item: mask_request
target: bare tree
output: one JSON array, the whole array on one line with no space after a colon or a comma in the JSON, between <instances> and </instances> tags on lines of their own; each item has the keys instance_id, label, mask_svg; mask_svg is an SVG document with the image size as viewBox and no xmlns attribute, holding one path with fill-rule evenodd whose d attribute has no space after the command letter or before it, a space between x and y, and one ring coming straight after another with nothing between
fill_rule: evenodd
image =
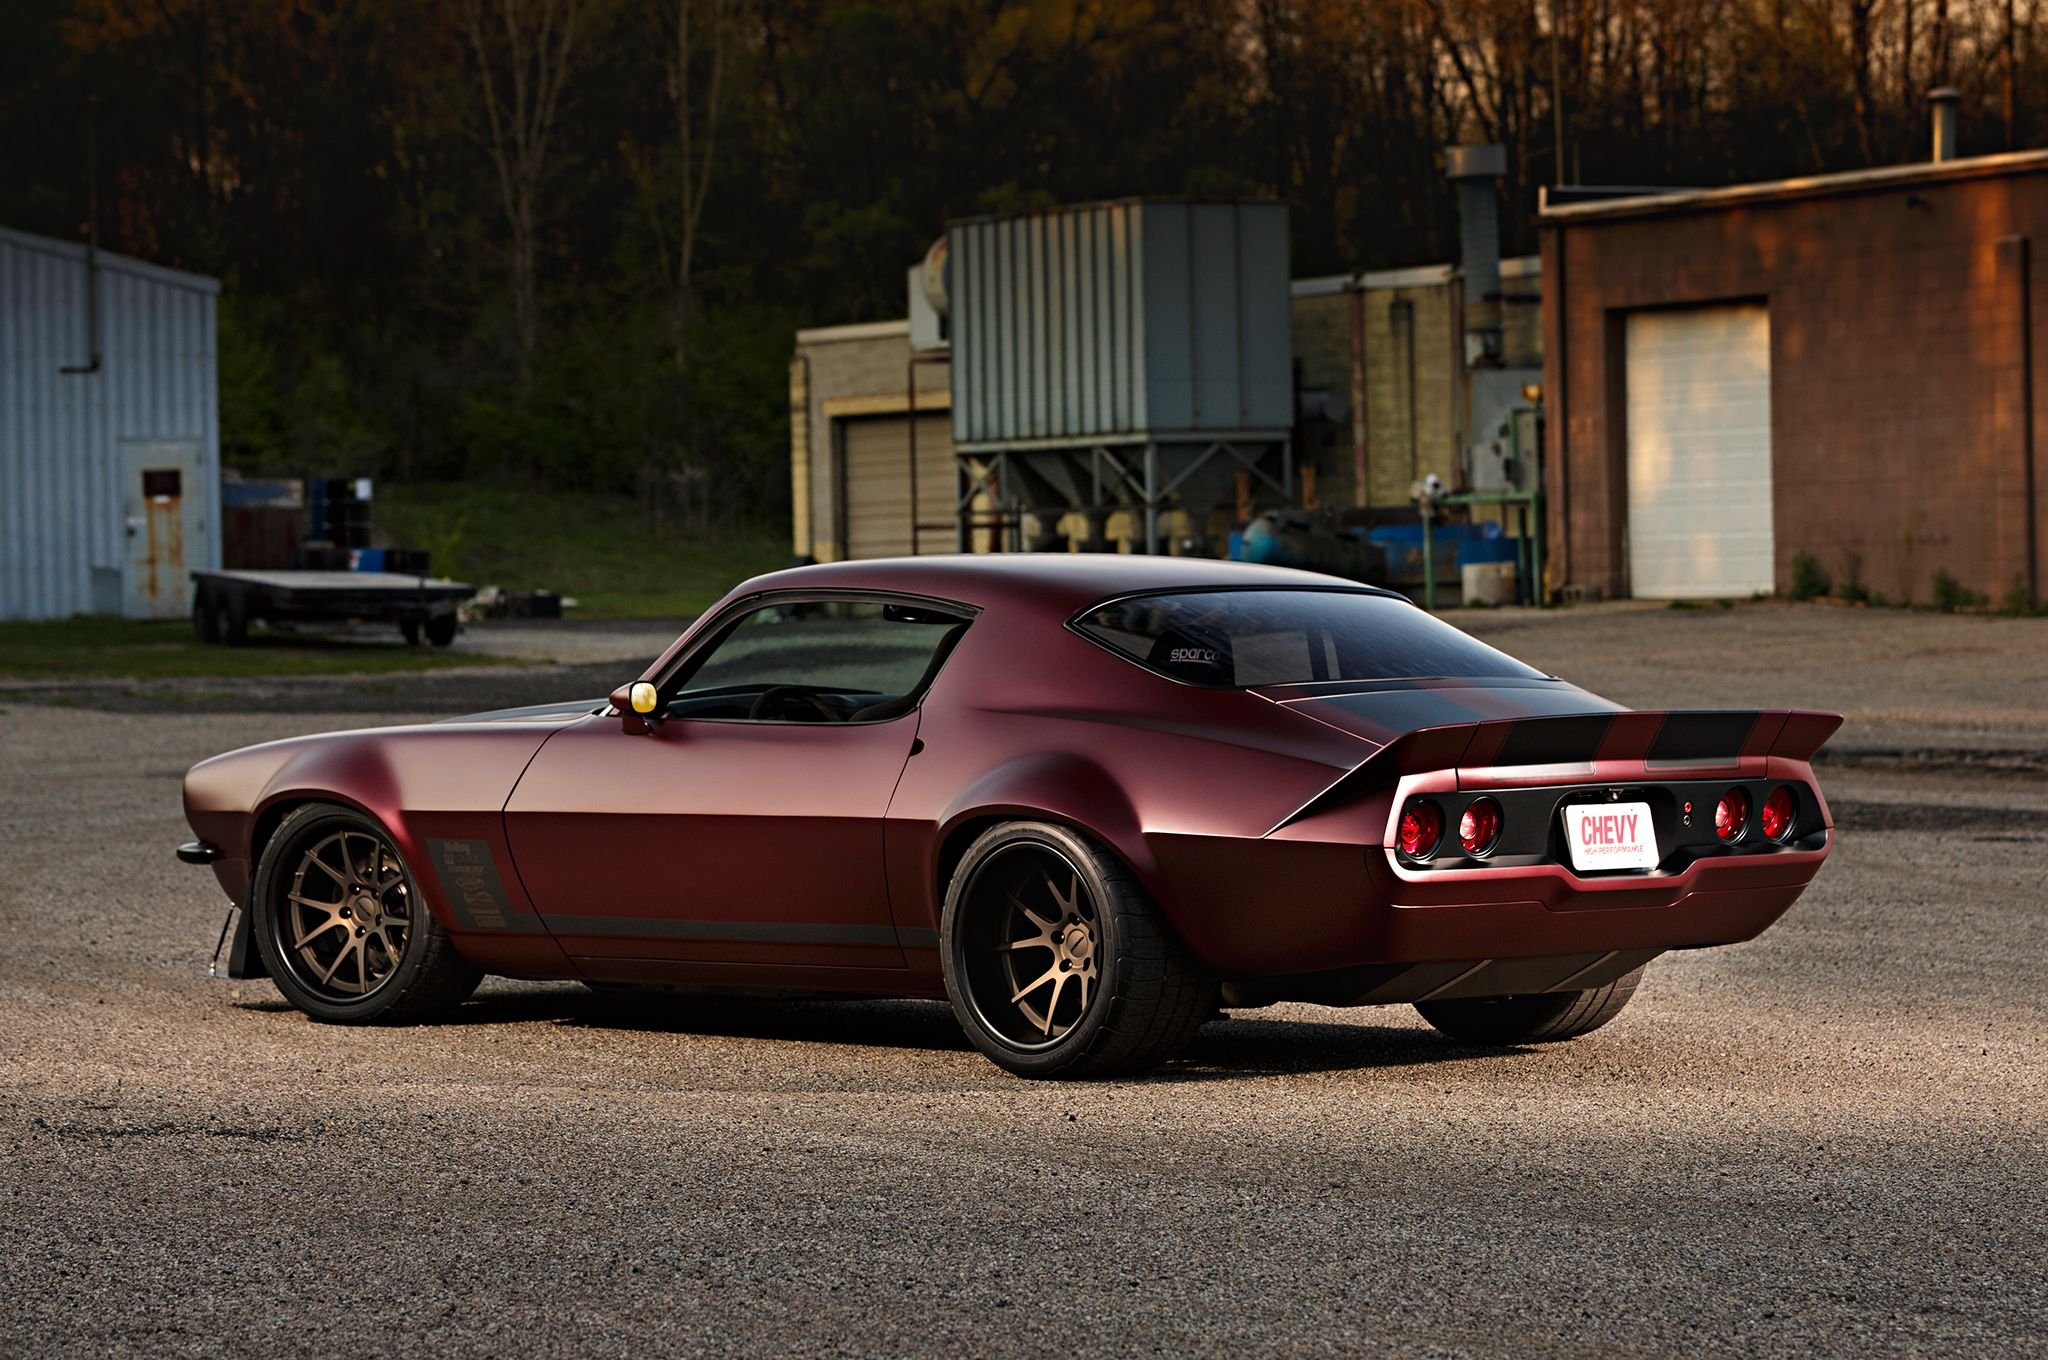
<instances>
[{"instance_id":1,"label":"bare tree","mask_svg":"<svg viewBox=\"0 0 2048 1360\"><path fill-rule=\"evenodd\" d=\"M461 0L464 34L474 54L486 120L487 147L495 170L510 236L509 268L518 348L518 379L523 391L530 383L540 329L536 279L540 199L548 171L548 154L566 85L573 69L581 0Z\"/></svg>"},{"instance_id":2,"label":"bare tree","mask_svg":"<svg viewBox=\"0 0 2048 1360\"><path fill-rule=\"evenodd\" d=\"M711 173L717 164L719 125L727 100L727 79L740 0L671 0L664 30L668 95L676 116L676 165L672 171L672 193L666 193L665 177L651 156L635 157L635 170L652 213L655 243L662 254L662 275L670 293L670 335L676 351L676 372L686 369L696 274L696 244L711 192Z\"/></svg>"}]
</instances>

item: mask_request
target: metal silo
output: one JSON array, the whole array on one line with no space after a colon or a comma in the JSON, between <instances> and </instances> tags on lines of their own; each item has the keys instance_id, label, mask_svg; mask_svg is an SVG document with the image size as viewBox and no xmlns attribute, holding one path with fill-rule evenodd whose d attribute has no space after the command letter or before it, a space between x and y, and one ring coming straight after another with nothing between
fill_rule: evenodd
<instances>
[{"instance_id":1,"label":"metal silo","mask_svg":"<svg viewBox=\"0 0 2048 1360\"><path fill-rule=\"evenodd\" d=\"M1291 497L1292 380L1287 209L1276 203L1130 200L955 222L948 227L947 299L952 339L951 385L955 451L963 458L963 506L976 495L992 497L1007 517L1013 541L1026 514L1045 524L1076 510L1089 518L1090 540L1100 545L1104 520L1118 509L1142 517L1144 549L1160 551L1160 514L1171 507L1199 514L1235 498L1240 473Z\"/></svg>"},{"instance_id":2,"label":"metal silo","mask_svg":"<svg viewBox=\"0 0 2048 1360\"><path fill-rule=\"evenodd\" d=\"M219 567L219 482L215 310L219 282L74 244L0 229L0 619L48 619L89 612L165 619L189 612L191 570Z\"/></svg>"}]
</instances>

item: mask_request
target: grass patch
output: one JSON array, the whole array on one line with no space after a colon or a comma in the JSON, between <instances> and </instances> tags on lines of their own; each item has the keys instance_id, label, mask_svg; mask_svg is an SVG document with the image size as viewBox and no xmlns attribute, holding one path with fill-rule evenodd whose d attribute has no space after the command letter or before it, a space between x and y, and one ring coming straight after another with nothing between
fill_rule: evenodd
<instances>
[{"instance_id":1,"label":"grass patch","mask_svg":"<svg viewBox=\"0 0 2048 1360\"><path fill-rule=\"evenodd\" d=\"M254 633L245 647L199 644L187 622L147 622L98 617L80 617L61 621L0 623L0 676L43 679L120 677L150 679L266 677L403 672L511 663L511 659L438 649L416 649L336 638Z\"/></svg>"},{"instance_id":2,"label":"grass patch","mask_svg":"<svg viewBox=\"0 0 2048 1360\"><path fill-rule=\"evenodd\" d=\"M379 486L375 514L380 536L397 545L426 547L434 553L433 571L478 585L493 584L509 589L550 589L578 600L577 618L677 617L698 614L743 579L790 564L787 530L766 525L725 525L706 532L689 532L673 520L657 531L643 504L630 498L462 484L385 485Z\"/></svg>"}]
</instances>

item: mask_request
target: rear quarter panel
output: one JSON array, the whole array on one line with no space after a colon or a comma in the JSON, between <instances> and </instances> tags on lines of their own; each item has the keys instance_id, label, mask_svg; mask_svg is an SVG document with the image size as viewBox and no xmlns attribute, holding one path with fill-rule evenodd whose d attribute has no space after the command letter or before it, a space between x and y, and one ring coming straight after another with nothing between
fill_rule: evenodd
<instances>
[{"instance_id":1,"label":"rear quarter panel","mask_svg":"<svg viewBox=\"0 0 2048 1360\"><path fill-rule=\"evenodd\" d=\"M1276 822L1374 749L1372 744L1299 717L1249 692L1209 690L1175 683L1126 662L1051 621L990 610L966 636L926 701L918 732L921 750L909 761L891 805L885 836L892 907L900 928L933 937L951 868L976 833L997 821L1033 817L1074 825L1107 843L1161 907L1197 956L1217 966L1264 966L1266 958L1244 959L1259 933L1245 922L1286 899L1309 904L1325 892L1366 892L1365 862L1355 842L1341 849L1300 835L1283 844L1259 840Z\"/></svg>"}]
</instances>

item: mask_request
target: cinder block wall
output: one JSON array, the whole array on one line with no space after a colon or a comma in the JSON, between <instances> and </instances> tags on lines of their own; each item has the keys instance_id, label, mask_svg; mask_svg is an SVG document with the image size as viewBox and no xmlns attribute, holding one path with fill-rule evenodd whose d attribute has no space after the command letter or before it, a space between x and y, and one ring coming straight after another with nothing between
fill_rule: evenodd
<instances>
[{"instance_id":1,"label":"cinder block wall","mask_svg":"<svg viewBox=\"0 0 2048 1360\"><path fill-rule=\"evenodd\" d=\"M1456 331L1458 293L1454 282L1368 289L1365 294L1366 409L1349 413L1352 423L1363 418L1367 435L1369 504L1404 504L1413 480L1432 472L1455 483L1462 444L1462 340ZM1350 295L1340 292L1294 298L1292 340L1304 387L1332 389L1349 400L1351 376ZM1351 429L1343 429L1334 442L1297 451L1318 463L1318 495L1325 506L1355 504Z\"/></svg>"},{"instance_id":2,"label":"cinder block wall","mask_svg":"<svg viewBox=\"0 0 2048 1360\"><path fill-rule=\"evenodd\" d=\"M902 413L908 410L910 352L907 321L800 331L791 367L793 542L794 554L828 562L838 556L840 505L835 441L839 438L838 420L852 414ZM949 410L949 366L942 362L918 364L916 378L919 410Z\"/></svg>"}]
</instances>

